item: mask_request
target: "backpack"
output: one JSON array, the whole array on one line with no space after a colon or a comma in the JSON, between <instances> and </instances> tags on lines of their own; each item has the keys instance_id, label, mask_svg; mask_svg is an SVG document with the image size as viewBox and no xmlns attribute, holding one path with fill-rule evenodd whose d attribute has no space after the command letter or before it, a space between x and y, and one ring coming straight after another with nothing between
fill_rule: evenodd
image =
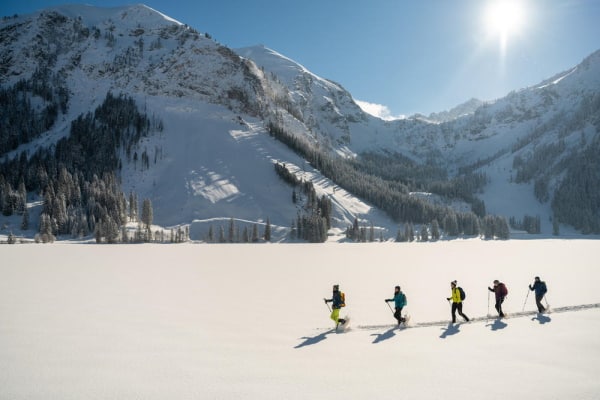
<instances>
[{"instance_id":1,"label":"backpack","mask_svg":"<svg viewBox=\"0 0 600 400\"><path fill-rule=\"evenodd\" d=\"M500 289L500 293L503 297L507 296L508 292L506 285L504 283L500 283L499 285Z\"/></svg>"},{"instance_id":2,"label":"backpack","mask_svg":"<svg viewBox=\"0 0 600 400\"><path fill-rule=\"evenodd\" d=\"M547 291L547 287L545 283L546 282L542 282L540 283L541 289L541 291L544 295Z\"/></svg>"},{"instance_id":3,"label":"backpack","mask_svg":"<svg viewBox=\"0 0 600 400\"><path fill-rule=\"evenodd\" d=\"M461 301L464 301L466 297L466 295L463 289L461 288L463 287L458 287L459 293L460 293L460 297Z\"/></svg>"},{"instance_id":4,"label":"backpack","mask_svg":"<svg viewBox=\"0 0 600 400\"><path fill-rule=\"evenodd\" d=\"M340 307L345 307L345 293L340 291L340 303L341 301Z\"/></svg>"},{"instance_id":5,"label":"backpack","mask_svg":"<svg viewBox=\"0 0 600 400\"><path fill-rule=\"evenodd\" d=\"M405 294L403 293L402 292L404 306L408 305L407 304L407 299Z\"/></svg>"}]
</instances>

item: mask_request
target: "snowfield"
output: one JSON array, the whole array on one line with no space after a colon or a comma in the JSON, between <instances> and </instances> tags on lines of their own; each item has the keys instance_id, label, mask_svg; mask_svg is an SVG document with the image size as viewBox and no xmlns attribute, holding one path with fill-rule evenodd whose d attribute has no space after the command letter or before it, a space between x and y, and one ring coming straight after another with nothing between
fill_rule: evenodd
<instances>
[{"instance_id":1,"label":"snowfield","mask_svg":"<svg viewBox=\"0 0 600 400\"><path fill-rule=\"evenodd\" d=\"M400 244L392 243L303 245L109 245L69 244L0 246L0 399L398 399L525 399L600 399L600 384L597 369L600 364L600 294L597 288L599 240L546 240L491 242L474 240L446 242ZM333 283L339 283L349 305L341 312L352 316L351 330L335 334L323 298L330 297ZM392 314L383 300L391 297L395 284L400 284L409 301L405 311L412 316L413 328L394 330ZM504 307L511 317L505 320L487 319L488 287L495 278L505 282L510 292ZM449 282L455 278L466 291L465 314L482 319L468 324L450 325ZM537 317L532 293L524 309L530 313L520 316L527 293L527 286L537 274L548 283L548 300L556 312Z\"/></svg>"}]
</instances>

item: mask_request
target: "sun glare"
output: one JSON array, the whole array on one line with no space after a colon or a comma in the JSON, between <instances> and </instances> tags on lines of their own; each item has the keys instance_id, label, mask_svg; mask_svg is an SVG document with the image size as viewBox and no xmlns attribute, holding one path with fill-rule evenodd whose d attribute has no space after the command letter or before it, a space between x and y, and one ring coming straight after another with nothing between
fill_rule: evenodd
<instances>
[{"instance_id":1,"label":"sun glare","mask_svg":"<svg viewBox=\"0 0 600 400\"><path fill-rule=\"evenodd\" d=\"M526 21L526 10L524 0L492 0L487 6L484 12L484 20L483 22L488 33L488 38L497 38L499 45L502 59L506 57L509 39L521 34L524 29Z\"/></svg>"},{"instance_id":2,"label":"sun glare","mask_svg":"<svg viewBox=\"0 0 600 400\"><path fill-rule=\"evenodd\" d=\"M518 33L521 29L523 25L525 16L524 13L524 8L521 1L515 0L497 0L488 6L485 17L487 27L490 33L498 35L510 35Z\"/></svg>"}]
</instances>

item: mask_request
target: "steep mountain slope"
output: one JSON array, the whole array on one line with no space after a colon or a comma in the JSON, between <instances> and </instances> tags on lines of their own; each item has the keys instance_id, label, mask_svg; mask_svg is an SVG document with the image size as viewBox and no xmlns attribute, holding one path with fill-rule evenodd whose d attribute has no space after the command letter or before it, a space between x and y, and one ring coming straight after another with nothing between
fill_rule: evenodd
<instances>
[{"instance_id":1,"label":"steep mountain slope","mask_svg":"<svg viewBox=\"0 0 600 400\"><path fill-rule=\"evenodd\" d=\"M354 107L350 94L339 86L315 77L302 66L269 49L255 47L237 50L239 54L252 59L262 68L276 76L285 84L292 98L304 99L299 93L311 93L315 101L308 103L296 100L297 114L304 116L313 135L325 137L321 142L330 145L332 150L346 154L361 154L370 151L399 153L421 163L434 164L448 170L452 176L468 172L483 172L491 180L480 195L485 201L487 211L519 219L526 215L539 216L543 233L552 233L552 216L558 214L562 222L574 223L571 212L557 202L555 196L563 187L566 170L573 169L574 161L587 153L596 154L600 128L600 52L593 53L579 65L532 87L513 92L503 98L485 103L473 100L446 113L440 113L429 118L415 116L408 119L386 122L362 113ZM587 214L594 222L592 230L598 231L600 216L592 203ZM565 193L563 203L577 202L578 193ZM593 176L580 185L598 187L599 177ZM586 231L585 223L576 227Z\"/></svg>"},{"instance_id":2,"label":"steep mountain slope","mask_svg":"<svg viewBox=\"0 0 600 400\"><path fill-rule=\"evenodd\" d=\"M0 79L3 88L16 87L19 82L32 79L36 71L44 71L43 76L34 82L60 87L68 96L67 104L43 134L4 148L3 152L9 160L25 151L30 155L39 148L50 148L69 135L72 120L102 105L108 92L130 96L160 130L155 129L131 149L119 149L122 165L119 171L124 193L135 192L139 200L149 198L153 203L155 224L166 227L191 224L192 239L204 239L209 229L228 226L230 218L235 218L239 228L268 221L274 226L273 241L286 237L291 223L302 210L302 205L292 203L292 188L274 173L273 162L277 160L313 180L318 195L332 194L335 186L282 144L272 139L265 131L263 116L275 113L274 96L267 97L263 90L267 80L253 64L198 32L143 5L103 9L86 6L66 6L50 9L31 15L4 19L0 25L2 64ZM334 198L333 225L339 232L360 215L378 226L390 229L395 225L389 218L341 189ZM32 91L19 92L41 112L47 103ZM8 229L16 231L19 222L13 220ZM32 216L41 212L32 209Z\"/></svg>"},{"instance_id":3,"label":"steep mountain slope","mask_svg":"<svg viewBox=\"0 0 600 400\"><path fill-rule=\"evenodd\" d=\"M292 202L292 188L274 173L273 162L282 162L298 177L313 182L317 196L325 196L333 203L332 233L341 232L356 219L379 228L386 239L394 236L399 223L342 189L306 162L307 152L358 161L347 168L363 168L361 160L377 161L379 169L399 163L427 179L385 177L388 187L400 180L399 196L436 200L436 204L451 205L458 211L469 211L475 194L485 201L486 212L522 219L525 215L539 217L541 233L552 233L552 218L586 232L600 232L600 219L593 194L600 179L593 169L581 179L569 179L580 167L581 159L598 163L600 112L600 52L593 54L576 67L535 86L512 93L505 98L483 103L473 100L447 112L387 122L364 113L343 86L315 75L298 63L270 49L260 46L232 51L195 30L144 5L104 8L77 5L57 7L30 15L3 18L0 24L0 81L8 113L1 115L0 156L26 169L25 160L39 149L63 148L60 141L72 134L72 121L105 103L108 92L129 96L148 120L149 132L125 148L117 145L118 175L124 193L135 192L140 200L148 197L153 203L155 224L168 227L191 224L192 238L203 239L211 227L218 229L235 217L239 229L268 221L274 225L276 240L282 239L306 204ZM454 184L435 181L474 175L486 176L488 184L475 193L444 199ZM305 153L294 151L268 135L274 126L299 143ZM12 177L0 201L9 206L22 195L17 189L19 178ZM435 195L407 192L429 190L445 186L445 192ZM579 204L583 187L586 204ZM569 232L568 225L560 225L562 232Z\"/></svg>"}]
</instances>

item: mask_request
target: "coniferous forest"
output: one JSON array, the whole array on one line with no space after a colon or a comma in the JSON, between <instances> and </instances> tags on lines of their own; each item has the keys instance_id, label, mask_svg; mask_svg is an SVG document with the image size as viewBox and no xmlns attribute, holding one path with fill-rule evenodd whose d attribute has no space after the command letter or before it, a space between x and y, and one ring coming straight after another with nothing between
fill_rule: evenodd
<instances>
[{"instance_id":1,"label":"coniferous forest","mask_svg":"<svg viewBox=\"0 0 600 400\"><path fill-rule=\"evenodd\" d=\"M23 216L23 225L28 225L28 215L25 206L28 193L36 193L44 199L39 225L40 241L51 241L58 235L69 235L80 237L94 234L97 241L116 242L121 235L121 228L133 214L121 189L119 176L122 154L129 160L137 155L136 144L152 130L159 128L160 124L153 123L149 117L139 111L133 99L122 95L116 96L109 92L102 104L92 113L80 116L71 123L69 135L59 140L54 147L40 148L33 154L22 152L11 159L7 157L0 165L0 208L5 216L17 213ZM150 211L145 203L146 219ZM34 130L30 138L35 137Z\"/></svg>"},{"instance_id":2,"label":"coniferous forest","mask_svg":"<svg viewBox=\"0 0 600 400\"><path fill-rule=\"evenodd\" d=\"M508 239L510 235L508 223L505 217L485 215L485 206L482 201L476 198L474 192L487 181L484 174L473 174L465 175L452 181L444 181L445 175L442 171L434 167L421 168L406 158L368 154L355 160L333 157L312 147L304 141L295 137L276 124L272 122L269 126L269 133L287 145L307 160L325 176L358 197L370 202L383 210L398 223L430 225L434 223L442 228L447 236L475 236L482 235L486 238ZM450 207L434 204L415 196L410 196L411 191L430 190L451 198L458 198L471 202L472 212L457 212ZM276 170L281 177L293 186L298 184L284 166L276 165ZM353 240L361 241L369 235L360 235L360 228L355 225L348 230L348 237ZM398 239L404 242L407 235L398 235ZM428 229L428 238L432 236ZM408 242L412 236L408 234Z\"/></svg>"}]
</instances>

